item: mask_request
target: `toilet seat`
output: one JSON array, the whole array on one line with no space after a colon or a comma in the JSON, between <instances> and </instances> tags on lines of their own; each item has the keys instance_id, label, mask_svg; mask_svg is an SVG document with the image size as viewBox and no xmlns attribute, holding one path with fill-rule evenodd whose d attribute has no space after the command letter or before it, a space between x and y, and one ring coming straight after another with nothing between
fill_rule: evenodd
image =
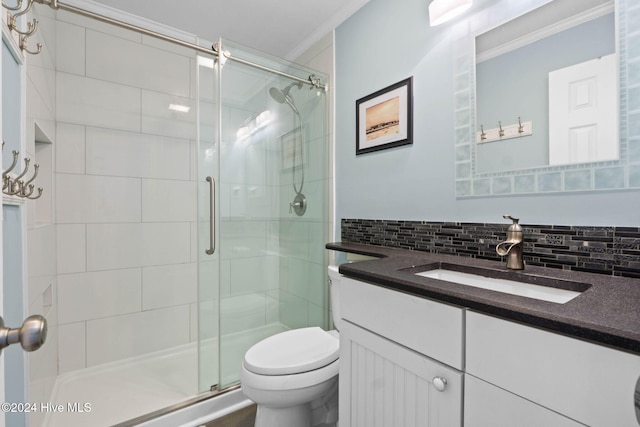
<instances>
[{"instance_id":1,"label":"toilet seat","mask_svg":"<svg viewBox=\"0 0 640 427\"><path fill-rule=\"evenodd\" d=\"M317 327L311 327L287 331L267 338L254 345L246 352L243 365L249 371L256 374L268 376L290 375L313 371L329 365L338 360L339 354L339 341L335 336Z\"/></svg>"}]
</instances>

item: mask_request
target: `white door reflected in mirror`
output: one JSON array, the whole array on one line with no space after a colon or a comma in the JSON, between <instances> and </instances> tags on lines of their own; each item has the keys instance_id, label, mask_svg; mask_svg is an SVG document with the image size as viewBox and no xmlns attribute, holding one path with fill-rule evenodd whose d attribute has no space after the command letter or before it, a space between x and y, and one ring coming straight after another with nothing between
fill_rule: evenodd
<instances>
[{"instance_id":1,"label":"white door reflected in mirror","mask_svg":"<svg viewBox=\"0 0 640 427\"><path fill-rule=\"evenodd\" d=\"M616 75L617 67L617 54L611 54L553 71L549 73L549 165L558 165L615 160L619 159L617 99Z\"/></svg>"}]
</instances>

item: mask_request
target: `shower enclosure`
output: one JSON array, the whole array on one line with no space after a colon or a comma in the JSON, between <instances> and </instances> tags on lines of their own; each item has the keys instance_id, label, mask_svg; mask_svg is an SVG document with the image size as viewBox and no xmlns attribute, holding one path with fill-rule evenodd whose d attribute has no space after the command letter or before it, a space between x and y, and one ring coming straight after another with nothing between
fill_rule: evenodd
<instances>
[{"instance_id":1,"label":"shower enclosure","mask_svg":"<svg viewBox=\"0 0 640 427\"><path fill-rule=\"evenodd\" d=\"M219 55L211 55L76 13L36 5L31 13L40 20L42 54L26 57L26 134L21 144L41 165L46 197L18 205L26 214L26 244L25 315L40 311L49 321L49 340L39 351L26 355L24 402L89 405L90 411L39 412L21 415L33 426L106 426L122 423L209 396L236 384L243 353L256 341L283 330L307 326L330 326L324 243L329 236L329 161L326 77L317 71L279 60L225 40L217 41Z\"/></svg>"},{"instance_id":2,"label":"shower enclosure","mask_svg":"<svg viewBox=\"0 0 640 427\"><path fill-rule=\"evenodd\" d=\"M201 116L199 155L199 263L200 325L214 325L219 322L218 331L200 328L200 380L202 389L216 383L222 388L237 382L239 361L250 346L261 339L287 329L315 325L328 327L329 318L324 241L328 234L328 140L326 116L326 95L322 89L245 64L229 59L211 66L200 61L198 69L201 89L217 91L221 103L219 127L207 125ZM222 42L223 55L236 55L303 78L321 78L316 72L280 62L268 62L263 55L229 42ZM302 210L298 201L303 188L308 195ZM219 142L207 135L211 129L219 129ZM201 91L201 105L210 97ZM272 96L277 90L285 100Z\"/></svg>"}]
</instances>

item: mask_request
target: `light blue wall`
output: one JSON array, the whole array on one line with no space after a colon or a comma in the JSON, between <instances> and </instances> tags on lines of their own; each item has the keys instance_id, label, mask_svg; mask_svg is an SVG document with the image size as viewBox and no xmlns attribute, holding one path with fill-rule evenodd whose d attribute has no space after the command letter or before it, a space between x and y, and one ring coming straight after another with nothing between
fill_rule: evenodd
<instances>
[{"instance_id":1,"label":"light blue wall","mask_svg":"<svg viewBox=\"0 0 640 427\"><path fill-rule=\"evenodd\" d=\"M631 191L460 199L455 198L454 141L453 129L454 111L454 53L452 24L431 28L428 22L428 0L372 0L336 30L336 76L335 80L336 100L335 172L336 188L336 240L340 238L340 218L397 219L435 221L501 222L503 214L513 214L524 224L597 225L639 226L640 192ZM355 100L410 76L414 76L414 145L357 156L355 152ZM454 23L459 23L483 6L477 3Z\"/></svg>"}]
</instances>

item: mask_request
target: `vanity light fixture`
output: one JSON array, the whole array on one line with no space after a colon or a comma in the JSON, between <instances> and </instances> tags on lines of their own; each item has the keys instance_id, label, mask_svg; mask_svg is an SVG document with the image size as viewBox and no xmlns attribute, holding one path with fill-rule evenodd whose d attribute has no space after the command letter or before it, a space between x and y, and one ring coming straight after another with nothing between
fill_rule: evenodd
<instances>
[{"instance_id":1,"label":"vanity light fixture","mask_svg":"<svg viewBox=\"0 0 640 427\"><path fill-rule=\"evenodd\" d=\"M433 0L429 6L429 14L430 26L436 26L452 19L467 10L472 4L472 0Z\"/></svg>"}]
</instances>

